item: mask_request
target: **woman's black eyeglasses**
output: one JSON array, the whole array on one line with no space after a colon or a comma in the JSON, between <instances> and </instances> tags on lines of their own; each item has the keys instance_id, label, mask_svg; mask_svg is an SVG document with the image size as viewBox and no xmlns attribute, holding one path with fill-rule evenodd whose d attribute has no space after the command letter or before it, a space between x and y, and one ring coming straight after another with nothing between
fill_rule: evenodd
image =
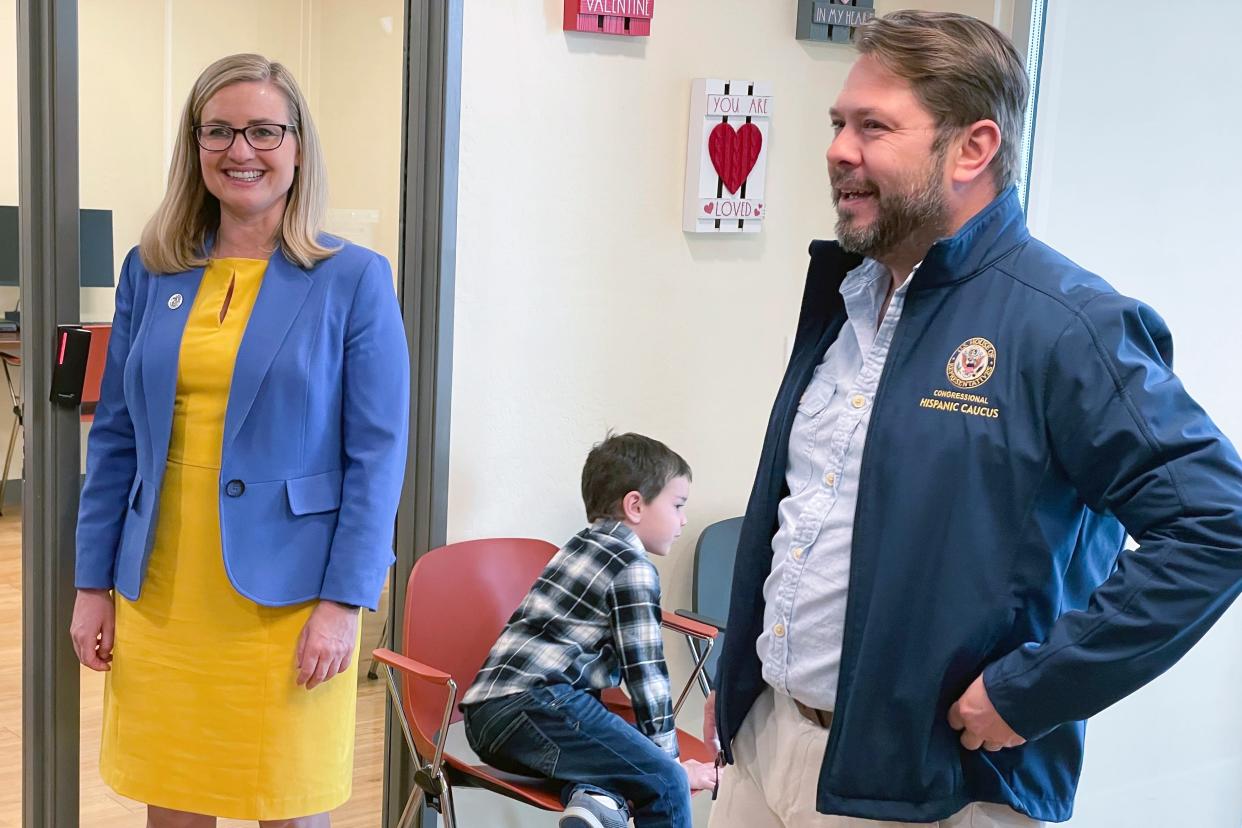
<instances>
[{"instance_id":1,"label":"woman's black eyeglasses","mask_svg":"<svg viewBox=\"0 0 1242 828\"><path fill-rule=\"evenodd\" d=\"M259 123L240 129L221 124L205 124L194 127L193 132L198 145L205 150L214 152L225 151L231 148L238 133L242 134L249 145L257 151L270 151L280 147L287 132L297 128L292 125L269 123Z\"/></svg>"}]
</instances>

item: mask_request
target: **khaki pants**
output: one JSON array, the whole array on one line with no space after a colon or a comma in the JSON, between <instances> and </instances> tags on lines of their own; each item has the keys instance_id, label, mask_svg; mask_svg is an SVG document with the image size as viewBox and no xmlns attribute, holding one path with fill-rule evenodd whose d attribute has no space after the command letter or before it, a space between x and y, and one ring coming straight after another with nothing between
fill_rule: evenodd
<instances>
[{"instance_id":1,"label":"khaki pants","mask_svg":"<svg viewBox=\"0 0 1242 828\"><path fill-rule=\"evenodd\" d=\"M712 806L709 828L891 828L915 823L882 822L841 816L822 815L815 810L815 795L829 731L800 715L791 698L768 688L755 702L733 743L735 764L722 770L718 799ZM917 823L945 828L1038 828L1044 824L1020 814L1004 805L974 802L950 818L936 823Z\"/></svg>"}]
</instances>

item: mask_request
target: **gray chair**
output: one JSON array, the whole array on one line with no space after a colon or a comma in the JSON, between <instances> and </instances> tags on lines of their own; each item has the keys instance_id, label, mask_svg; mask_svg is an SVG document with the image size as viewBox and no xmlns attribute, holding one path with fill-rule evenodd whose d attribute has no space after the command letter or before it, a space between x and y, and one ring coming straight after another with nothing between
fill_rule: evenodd
<instances>
[{"instance_id":1,"label":"gray chair","mask_svg":"<svg viewBox=\"0 0 1242 828\"><path fill-rule=\"evenodd\" d=\"M708 656L705 669L699 676L700 687L705 694L711 689L728 616L734 565L743 517L736 517L714 523L706 527L701 534L695 548L692 596L693 612L678 611L681 615L715 626L720 630L714 646ZM691 646L696 663L702 653L695 642Z\"/></svg>"}]
</instances>

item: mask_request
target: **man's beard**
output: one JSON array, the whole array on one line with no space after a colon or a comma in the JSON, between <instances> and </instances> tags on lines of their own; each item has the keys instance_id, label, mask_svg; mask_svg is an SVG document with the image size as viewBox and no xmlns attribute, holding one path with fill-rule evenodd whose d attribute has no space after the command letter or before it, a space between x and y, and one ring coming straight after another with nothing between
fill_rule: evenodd
<instances>
[{"instance_id":1,"label":"man's beard","mask_svg":"<svg viewBox=\"0 0 1242 828\"><path fill-rule=\"evenodd\" d=\"M935 152L920 180L913 180L900 192L880 194L877 202L876 219L867 226L855 226L848 217L839 212L836 227L838 241L846 251L877 259L890 254L912 241L932 242L947 232L949 211L942 175L945 152ZM849 186L841 186L846 180L834 183L834 206L838 206L840 192L854 188L876 191L868 181L848 182Z\"/></svg>"}]
</instances>

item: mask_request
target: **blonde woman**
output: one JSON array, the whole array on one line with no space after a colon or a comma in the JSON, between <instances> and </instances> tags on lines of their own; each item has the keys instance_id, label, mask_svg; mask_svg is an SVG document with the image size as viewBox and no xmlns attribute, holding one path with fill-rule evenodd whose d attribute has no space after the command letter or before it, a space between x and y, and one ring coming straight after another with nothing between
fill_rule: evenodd
<instances>
[{"instance_id":1,"label":"blonde woman","mask_svg":"<svg viewBox=\"0 0 1242 828\"><path fill-rule=\"evenodd\" d=\"M285 66L245 53L218 60L198 78L183 111L166 196L123 266L102 391L90 437L77 534L76 601L71 632L80 661L106 678L101 766L103 778L117 793L148 803L148 827L201 828L224 816L288 828L320 828L351 790L360 606L375 609L391 560L391 532L405 464L409 381L408 353L389 267L380 255L319 232L325 201L324 162L304 98Z\"/></svg>"}]
</instances>

